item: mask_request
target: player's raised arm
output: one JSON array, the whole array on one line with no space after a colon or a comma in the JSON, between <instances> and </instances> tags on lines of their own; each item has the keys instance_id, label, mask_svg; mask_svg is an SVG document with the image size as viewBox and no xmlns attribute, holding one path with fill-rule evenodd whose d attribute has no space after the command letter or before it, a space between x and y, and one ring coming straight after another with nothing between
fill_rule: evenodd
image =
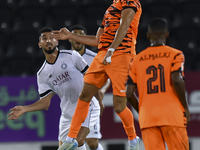
<instances>
[{"instance_id":1,"label":"player's raised arm","mask_svg":"<svg viewBox=\"0 0 200 150\"><path fill-rule=\"evenodd\" d=\"M54 94L52 93L49 94L43 98L42 98L38 101L30 105L22 106L15 106L15 107L10 109L11 112L7 115L9 117L8 120L15 120L17 119L22 115L27 112L37 111L45 109L45 110L49 110L48 109L50 105L51 98L52 98Z\"/></svg>"},{"instance_id":2,"label":"player's raised arm","mask_svg":"<svg viewBox=\"0 0 200 150\"><path fill-rule=\"evenodd\" d=\"M59 30L52 31L52 33L51 37L54 38L58 39L59 40L65 40L70 39L83 44L92 46L97 47L98 47L98 43L99 43L100 36L104 31L104 29L100 27L97 32L96 36L90 35L78 35L69 31L67 28L63 28Z\"/></svg>"}]
</instances>

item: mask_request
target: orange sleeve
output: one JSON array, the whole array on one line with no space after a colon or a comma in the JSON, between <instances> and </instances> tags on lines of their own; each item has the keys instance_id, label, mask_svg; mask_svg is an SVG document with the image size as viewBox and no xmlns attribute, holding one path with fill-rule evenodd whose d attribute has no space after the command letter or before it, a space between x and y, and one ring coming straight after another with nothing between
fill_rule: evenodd
<instances>
[{"instance_id":1,"label":"orange sleeve","mask_svg":"<svg viewBox=\"0 0 200 150\"><path fill-rule=\"evenodd\" d=\"M177 53L174 57L172 61L171 68L171 72L180 71L178 72L183 72L184 70L184 64L185 60L184 55L183 53Z\"/></svg>"},{"instance_id":2,"label":"orange sleeve","mask_svg":"<svg viewBox=\"0 0 200 150\"><path fill-rule=\"evenodd\" d=\"M132 9L136 12L135 13L137 12L137 8L141 7L140 6L140 3L139 2L137 3L138 0L123 0L122 3L122 7L123 9L130 8L134 8Z\"/></svg>"}]
</instances>

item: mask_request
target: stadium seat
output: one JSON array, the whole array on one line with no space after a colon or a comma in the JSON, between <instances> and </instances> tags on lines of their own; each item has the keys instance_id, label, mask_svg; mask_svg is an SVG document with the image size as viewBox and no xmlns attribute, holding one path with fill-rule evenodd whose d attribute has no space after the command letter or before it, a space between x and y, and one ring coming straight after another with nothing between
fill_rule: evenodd
<instances>
[{"instance_id":1,"label":"stadium seat","mask_svg":"<svg viewBox=\"0 0 200 150\"><path fill-rule=\"evenodd\" d=\"M33 75L32 67L34 66L33 62L29 59L27 58L23 58L23 59L15 57L16 58L8 59L6 61L6 65L4 69L6 76L21 76L23 77Z\"/></svg>"},{"instance_id":2,"label":"stadium seat","mask_svg":"<svg viewBox=\"0 0 200 150\"><path fill-rule=\"evenodd\" d=\"M37 43L26 42L20 41L22 42L14 43L9 43L7 47L7 52L6 50L5 56L7 59L11 59L16 57L19 58L23 58L21 59L27 58L31 60L31 59L35 59L36 53L38 50L39 49L37 45L39 44Z\"/></svg>"},{"instance_id":3,"label":"stadium seat","mask_svg":"<svg viewBox=\"0 0 200 150\"><path fill-rule=\"evenodd\" d=\"M50 7L56 7L63 6L67 8L67 7L71 6L71 8L74 7L74 8L81 4L82 0L50 0L49 3Z\"/></svg>"},{"instance_id":4,"label":"stadium seat","mask_svg":"<svg viewBox=\"0 0 200 150\"><path fill-rule=\"evenodd\" d=\"M172 6L170 3L166 2L158 2L156 3L151 3L147 5L144 6L143 11L144 14L148 14L148 15L151 19L156 18L162 18L166 19L169 25L170 25L171 18L170 18L172 14L173 11Z\"/></svg>"},{"instance_id":5,"label":"stadium seat","mask_svg":"<svg viewBox=\"0 0 200 150\"><path fill-rule=\"evenodd\" d=\"M170 33L171 37L173 37L179 39L191 39L198 38L199 36L199 29L196 27L192 26L188 26L186 27L179 27L171 29Z\"/></svg>"},{"instance_id":6,"label":"stadium seat","mask_svg":"<svg viewBox=\"0 0 200 150\"><path fill-rule=\"evenodd\" d=\"M198 46L199 48L198 43L198 42L196 38L181 39L175 38L170 38L168 41L167 45L168 43L168 45L180 50L184 52L182 53L197 53L198 51Z\"/></svg>"},{"instance_id":7,"label":"stadium seat","mask_svg":"<svg viewBox=\"0 0 200 150\"><path fill-rule=\"evenodd\" d=\"M46 15L46 13L49 13L41 6L42 7L36 6L38 7L26 7L20 8L16 13L16 17L14 17L21 20L36 19L44 19Z\"/></svg>"},{"instance_id":8,"label":"stadium seat","mask_svg":"<svg viewBox=\"0 0 200 150\"><path fill-rule=\"evenodd\" d=\"M95 18L91 17L93 18L83 16L80 16L79 20L78 18L78 24L79 24L83 26L87 29L87 34L92 35L96 35L96 33L98 29L101 25L102 21L102 18Z\"/></svg>"},{"instance_id":9,"label":"stadium seat","mask_svg":"<svg viewBox=\"0 0 200 150\"><path fill-rule=\"evenodd\" d=\"M48 1L49 0L19 0L18 5L18 7L22 8L29 7L45 7L43 8L47 7Z\"/></svg>"},{"instance_id":10,"label":"stadium seat","mask_svg":"<svg viewBox=\"0 0 200 150\"><path fill-rule=\"evenodd\" d=\"M82 5L85 6L104 6L106 8L110 6L112 4L113 0L82 0Z\"/></svg>"},{"instance_id":11,"label":"stadium seat","mask_svg":"<svg viewBox=\"0 0 200 150\"><path fill-rule=\"evenodd\" d=\"M74 18L70 17L65 17L61 19L57 17L53 18L55 17L50 17L52 18L47 18L45 22L45 25L44 26L50 27L55 30L59 30L61 28L65 27L70 28L73 24L74 26L75 22Z\"/></svg>"},{"instance_id":12,"label":"stadium seat","mask_svg":"<svg viewBox=\"0 0 200 150\"><path fill-rule=\"evenodd\" d=\"M172 27L175 28L181 27L185 27L187 28L188 26L192 27L194 26L196 28L200 28L200 15L199 13L191 14L186 13L186 14L177 13L173 15Z\"/></svg>"},{"instance_id":13,"label":"stadium seat","mask_svg":"<svg viewBox=\"0 0 200 150\"><path fill-rule=\"evenodd\" d=\"M17 33L32 32L38 32L44 25L43 21L42 19L32 18L33 19L29 18L31 19L19 20L15 20L14 23L12 31L13 33Z\"/></svg>"},{"instance_id":14,"label":"stadium seat","mask_svg":"<svg viewBox=\"0 0 200 150\"><path fill-rule=\"evenodd\" d=\"M195 14L193 15L198 14L200 13L199 5L200 7L200 1L198 0L190 0L186 2L182 2L184 3L180 4L180 7L179 11L184 14Z\"/></svg>"},{"instance_id":15,"label":"stadium seat","mask_svg":"<svg viewBox=\"0 0 200 150\"><path fill-rule=\"evenodd\" d=\"M185 71L190 71L195 70L196 63L198 59L196 53L190 52L186 52L184 53L185 59Z\"/></svg>"},{"instance_id":16,"label":"stadium seat","mask_svg":"<svg viewBox=\"0 0 200 150\"><path fill-rule=\"evenodd\" d=\"M96 34L97 31L99 27L100 27L103 20L104 14L106 10L106 8L104 7L93 7L91 8L87 8L80 13L81 14L78 18L78 24L80 24L84 26L87 30L88 34L92 34L92 35ZM97 13L94 13L95 12Z\"/></svg>"}]
</instances>

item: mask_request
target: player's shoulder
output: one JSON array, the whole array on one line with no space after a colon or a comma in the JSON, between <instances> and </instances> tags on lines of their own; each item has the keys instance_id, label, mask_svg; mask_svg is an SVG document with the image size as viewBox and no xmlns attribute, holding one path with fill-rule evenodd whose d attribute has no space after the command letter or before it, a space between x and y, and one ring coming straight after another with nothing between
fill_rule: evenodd
<instances>
[{"instance_id":1,"label":"player's shoulder","mask_svg":"<svg viewBox=\"0 0 200 150\"><path fill-rule=\"evenodd\" d=\"M79 53L77 51L73 50L61 49L63 50L59 50L60 53L64 55L68 55L72 57L79 56L77 57L81 57Z\"/></svg>"},{"instance_id":2,"label":"player's shoulder","mask_svg":"<svg viewBox=\"0 0 200 150\"><path fill-rule=\"evenodd\" d=\"M40 75L43 70L44 72L44 69L47 63L46 60L45 60L43 64L40 68L37 73L37 77L38 76Z\"/></svg>"},{"instance_id":3,"label":"player's shoulder","mask_svg":"<svg viewBox=\"0 0 200 150\"><path fill-rule=\"evenodd\" d=\"M140 59L139 58L147 53L148 53L149 49L149 47L145 48L147 49L144 49L138 53L134 56L134 60Z\"/></svg>"},{"instance_id":4,"label":"player's shoulder","mask_svg":"<svg viewBox=\"0 0 200 150\"><path fill-rule=\"evenodd\" d=\"M58 53L63 54L72 55L72 50L62 49L58 51L60 52Z\"/></svg>"},{"instance_id":5,"label":"player's shoulder","mask_svg":"<svg viewBox=\"0 0 200 150\"><path fill-rule=\"evenodd\" d=\"M94 57L98 54L93 51L86 48L84 53L83 56L85 55Z\"/></svg>"}]
</instances>

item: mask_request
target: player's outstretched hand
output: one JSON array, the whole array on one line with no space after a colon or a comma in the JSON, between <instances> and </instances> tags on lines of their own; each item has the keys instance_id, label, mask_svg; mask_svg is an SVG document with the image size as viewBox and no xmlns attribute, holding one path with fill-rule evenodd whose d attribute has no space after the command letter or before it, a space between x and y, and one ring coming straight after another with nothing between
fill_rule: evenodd
<instances>
[{"instance_id":1,"label":"player's outstretched hand","mask_svg":"<svg viewBox=\"0 0 200 150\"><path fill-rule=\"evenodd\" d=\"M9 117L8 120L15 120L19 118L19 117L25 113L25 111L23 107L24 106L15 106L15 107L10 109L11 112L7 115Z\"/></svg>"},{"instance_id":2,"label":"player's outstretched hand","mask_svg":"<svg viewBox=\"0 0 200 150\"><path fill-rule=\"evenodd\" d=\"M66 28L61 28L60 30L56 30L51 32L52 33L51 37L56 39L59 40L65 40L69 39L69 35L71 32Z\"/></svg>"}]
</instances>

